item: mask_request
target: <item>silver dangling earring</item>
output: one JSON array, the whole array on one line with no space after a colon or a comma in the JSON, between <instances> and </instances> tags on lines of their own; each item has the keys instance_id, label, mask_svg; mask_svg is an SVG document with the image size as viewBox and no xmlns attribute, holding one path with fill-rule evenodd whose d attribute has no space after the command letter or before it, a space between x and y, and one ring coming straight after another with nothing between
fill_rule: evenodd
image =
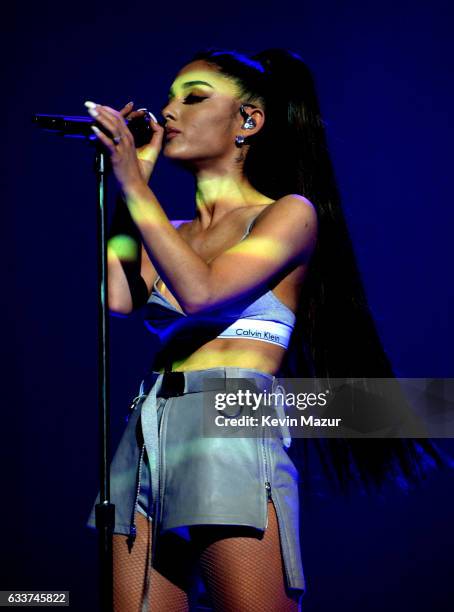
<instances>
[{"instance_id":1,"label":"silver dangling earring","mask_svg":"<svg viewBox=\"0 0 454 612\"><path fill-rule=\"evenodd\" d=\"M237 146L239 146L243 145L245 141L245 137L242 135L237 135L235 139L235 142Z\"/></svg>"}]
</instances>

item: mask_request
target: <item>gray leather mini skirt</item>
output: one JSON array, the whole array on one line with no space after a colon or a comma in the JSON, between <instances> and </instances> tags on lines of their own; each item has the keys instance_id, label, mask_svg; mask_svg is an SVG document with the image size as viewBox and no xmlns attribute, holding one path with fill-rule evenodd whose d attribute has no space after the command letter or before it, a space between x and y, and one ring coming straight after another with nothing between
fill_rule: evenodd
<instances>
[{"instance_id":1,"label":"gray leather mini skirt","mask_svg":"<svg viewBox=\"0 0 454 612\"><path fill-rule=\"evenodd\" d=\"M111 501L115 506L115 522L114 533L135 536L135 512L141 512L152 521L154 535L172 529L188 538L187 526L212 524L249 526L264 531L268 523L268 500L273 501L277 515L281 546L288 588L304 592L306 587L301 558L299 527L298 472L287 451L290 441L287 430L282 428L282 436L270 435L267 427L252 427L250 421L236 428L224 426L239 415L238 405L234 400L222 410L218 399L237 392L248 380L258 392L274 392L278 380L273 376L253 369L222 367L188 372L153 372L142 382L139 394L131 407L127 425L111 464ZM99 493L87 522L88 527L95 528L95 506L99 501ZM283 416L284 407L273 406L274 416Z\"/></svg>"}]
</instances>

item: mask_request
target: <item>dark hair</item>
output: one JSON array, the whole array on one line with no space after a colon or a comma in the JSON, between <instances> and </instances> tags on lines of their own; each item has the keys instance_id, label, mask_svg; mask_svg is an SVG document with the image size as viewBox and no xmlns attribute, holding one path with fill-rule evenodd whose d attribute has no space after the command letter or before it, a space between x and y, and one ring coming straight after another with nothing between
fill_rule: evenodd
<instances>
[{"instance_id":1,"label":"dark hair","mask_svg":"<svg viewBox=\"0 0 454 612\"><path fill-rule=\"evenodd\" d=\"M295 329L279 376L312 376L334 378L393 378L393 370L379 337L369 308L341 204L313 77L310 70L300 56L286 48L268 49L250 57L235 51L211 48L197 53L190 61L204 60L236 83L243 102L260 101L264 106L266 118L263 128L249 140L251 145L244 164L245 175L256 189L267 196L276 199L291 193L298 193L308 198L316 208L318 219L318 239L300 295ZM420 478L429 466L443 465L444 459L430 440L398 439L330 439L297 440L296 446L301 459L298 463L303 475L303 484L310 483L308 463L309 449L316 448L327 472L335 476L334 481L346 488L355 480L365 486L382 484L393 477L393 469L400 473L399 484L405 488Z\"/></svg>"}]
</instances>

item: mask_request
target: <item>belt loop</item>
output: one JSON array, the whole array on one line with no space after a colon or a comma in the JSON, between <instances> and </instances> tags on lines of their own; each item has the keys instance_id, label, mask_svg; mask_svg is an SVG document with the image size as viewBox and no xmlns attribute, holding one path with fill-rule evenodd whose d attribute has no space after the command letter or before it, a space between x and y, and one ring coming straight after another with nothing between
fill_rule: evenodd
<instances>
[{"instance_id":1,"label":"belt loop","mask_svg":"<svg viewBox=\"0 0 454 612\"><path fill-rule=\"evenodd\" d=\"M239 386L238 380L240 377L240 372L241 368L231 366L224 368L225 380L225 386L224 384L225 392L228 393L233 392L232 389L236 392L238 389L238 384ZM233 379L235 382L235 386L233 386Z\"/></svg>"},{"instance_id":2,"label":"belt loop","mask_svg":"<svg viewBox=\"0 0 454 612\"><path fill-rule=\"evenodd\" d=\"M187 372L181 371L174 371L172 372L164 372L163 375L161 392L164 397L171 396L179 396L183 395L188 391L189 385L187 382Z\"/></svg>"}]
</instances>

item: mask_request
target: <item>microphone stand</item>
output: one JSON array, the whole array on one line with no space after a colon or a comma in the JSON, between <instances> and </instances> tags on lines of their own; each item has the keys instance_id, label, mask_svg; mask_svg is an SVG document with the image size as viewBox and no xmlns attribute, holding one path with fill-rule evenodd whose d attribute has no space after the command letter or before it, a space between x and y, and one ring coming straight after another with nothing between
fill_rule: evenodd
<instances>
[{"instance_id":1,"label":"microphone stand","mask_svg":"<svg viewBox=\"0 0 454 612\"><path fill-rule=\"evenodd\" d=\"M106 189L109 164L108 159L101 143L95 142L93 136L88 142L94 142L96 149L94 165L97 184L97 236L98 250L97 254L98 268L98 397L99 433L100 502L95 507L95 522L98 533L99 559L99 589L101 608L102 612L113 612L113 561L112 538L115 521L115 505L110 502L110 474L109 467L110 443L109 376L109 326L107 302L107 212ZM85 137L78 134L77 137Z\"/></svg>"},{"instance_id":2,"label":"microphone stand","mask_svg":"<svg viewBox=\"0 0 454 612\"><path fill-rule=\"evenodd\" d=\"M60 115L49 115L35 114L32 121L42 129L69 137L84 138L95 144L96 149L94 169L96 174L98 204L97 209L98 277L98 380L99 440L100 502L95 507L95 523L98 531L99 559L99 591L102 612L113 612L113 560L112 539L115 522L115 505L110 502L110 473L109 468L110 444L109 376L109 326L107 302L108 289L107 282L107 216L106 191L109 162L102 144L92 135L91 126L94 122L90 118ZM134 137L136 148L150 142L153 133L150 124L150 112L144 109L144 114L128 122L127 125Z\"/></svg>"},{"instance_id":3,"label":"microphone stand","mask_svg":"<svg viewBox=\"0 0 454 612\"><path fill-rule=\"evenodd\" d=\"M109 376L109 326L107 302L107 209L106 202L107 170L106 155L101 144L96 144L95 167L98 205L97 210L98 276L98 391L99 436L100 502L95 507L96 527L98 531L99 561L99 588L101 607L102 612L113 612L113 565L112 538L115 521L115 505L110 502L110 474L109 470L110 440Z\"/></svg>"}]
</instances>

